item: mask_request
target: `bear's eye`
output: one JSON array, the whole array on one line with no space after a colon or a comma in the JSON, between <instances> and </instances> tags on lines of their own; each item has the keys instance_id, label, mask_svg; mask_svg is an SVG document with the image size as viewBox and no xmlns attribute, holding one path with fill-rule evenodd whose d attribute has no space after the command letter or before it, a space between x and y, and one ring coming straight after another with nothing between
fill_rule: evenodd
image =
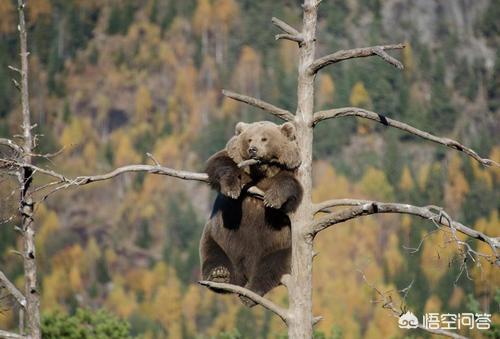
<instances>
[{"instance_id":1,"label":"bear's eye","mask_svg":"<svg viewBox=\"0 0 500 339\"><path fill-rule=\"evenodd\" d=\"M252 140L253 139L248 139L248 142L251 142Z\"/></svg>"},{"instance_id":2,"label":"bear's eye","mask_svg":"<svg viewBox=\"0 0 500 339\"><path fill-rule=\"evenodd\" d=\"M267 141L267 138L264 137L260 140L263 142Z\"/></svg>"}]
</instances>

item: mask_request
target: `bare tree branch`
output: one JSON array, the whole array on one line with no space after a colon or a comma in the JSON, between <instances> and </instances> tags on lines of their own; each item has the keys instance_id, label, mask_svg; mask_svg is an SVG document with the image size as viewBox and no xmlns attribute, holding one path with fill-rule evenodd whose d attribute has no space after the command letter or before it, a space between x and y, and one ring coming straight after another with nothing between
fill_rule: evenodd
<instances>
[{"instance_id":1,"label":"bare tree branch","mask_svg":"<svg viewBox=\"0 0 500 339\"><path fill-rule=\"evenodd\" d=\"M27 337L11 332L0 330L0 338L9 339L26 339Z\"/></svg>"},{"instance_id":2,"label":"bare tree branch","mask_svg":"<svg viewBox=\"0 0 500 339\"><path fill-rule=\"evenodd\" d=\"M356 107L344 107L330 110L319 111L314 114L313 125L325 119L332 119L342 117L354 116L376 121L386 126L390 126L410 133L425 139L448 147L460 151L464 153L486 166L492 166L490 165L500 166L498 163L490 159L480 157L476 152L456 141L445 137L438 137L407 124L384 116L384 115Z\"/></svg>"},{"instance_id":3,"label":"bare tree branch","mask_svg":"<svg viewBox=\"0 0 500 339\"><path fill-rule=\"evenodd\" d=\"M488 244L494 253L496 266L500 266L500 258L498 252L500 245L500 239L488 236L483 233L470 228L458 222L451 220L447 214L443 214L442 209L435 206L430 206L420 207L407 204L395 203L388 203L364 200L345 199L333 200L323 202L315 205L314 210L317 212L325 208L336 206L354 206L354 207L330 214L314 221L311 226L311 233L314 235L328 227L346 221L362 216L381 213L398 213L418 216L427 219L444 226L448 227L454 231L458 231L470 237L484 242Z\"/></svg>"},{"instance_id":4,"label":"bare tree branch","mask_svg":"<svg viewBox=\"0 0 500 339\"><path fill-rule=\"evenodd\" d=\"M280 108L256 98L236 93L226 90L222 90L223 95L230 98L256 107L263 110L267 111L276 116L286 121L294 121L294 115L287 110Z\"/></svg>"},{"instance_id":5,"label":"bare tree branch","mask_svg":"<svg viewBox=\"0 0 500 339\"><path fill-rule=\"evenodd\" d=\"M240 286L231 284L223 283L218 283L210 281L199 281L199 284L206 287L219 289L237 294L248 298L264 307L277 315L287 324L289 318L287 310L275 304L271 301L261 296L250 290Z\"/></svg>"},{"instance_id":6,"label":"bare tree branch","mask_svg":"<svg viewBox=\"0 0 500 339\"><path fill-rule=\"evenodd\" d=\"M324 67L345 60L354 58L365 57L376 55L381 57L385 61L400 69L403 67L401 63L388 55L383 51L387 50L402 49L406 46L403 44L393 44L391 45L385 45L375 46L363 48L359 48L347 50L341 50L336 52L317 59L310 65L308 69L310 74L314 74Z\"/></svg>"},{"instance_id":7,"label":"bare tree branch","mask_svg":"<svg viewBox=\"0 0 500 339\"><path fill-rule=\"evenodd\" d=\"M17 301L23 308L26 307L26 300L22 293L14 286L1 270L0 272L0 282L7 290Z\"/></svg>"},{"instance_id":8,"label":"bare tree branch","mask_svg":"<svg viewBox=\"0 0 500 339\"><path fill-rule=\"evenodd\" d=\"M296 35L294 36L300 35L300 32L288 24L281 20L275 17L272 17L271 22L276 26L286 33L292 35Z\"/></svg>"},{"instance_id":9,"label":"bare tree branch","mask_svg":"<svg viewBox=\"0 0 500 339\"><path fill-rule=\"evenodd\" d=\"M393 300L392 295L387 292L382 292L374 285L369 283L365 275L362 271L358 270L366 284L373 289L376 293L382 299L373 301L371 302L378 303L382 303L382 308L389 310L394 317L398 318L405 313L404 306L396 307ZM469 339L466 337L453 332L442 329L430 329L423 326L419 321L418 328L419 328L427 332L440 335L458 339ZM408 292L403 290L406 294ZM405 290L409 289L407 287Z\"/></svg>"},{"instance_id":10,"label":"bare tree branch","mask_svg":"<svg viewBox=\"0 0 500 339\"><path fill-rule=\"evenodd\" d=\"M276 40L280 40L280 39L293 41L299 43L299 46L302 42L303 44L303 38L301 35L283 34L279 34L275 35L275 37Z\"/></svg>"},{"instance_id":11,"label":"bare tree branch","mask_svg":"<svg viewBox=\"0 0 500 339\"><path fill-rule=\"evenodd\" d=\"M297 42L300 46L304 41L303 35L298 31L294 28L283 21L275 17L272 18L272 23L286 33L284 34L277 34L275 37L276 40L283 39L285 39Z\"/></svg>"},{"instance_id":12,"label":"bare tree branch","mask_svg":"<svg viewBox=\"0 0 500 339\"><path fill-rule=\"evenodd\" d=\"M403 70L404 68L403 64L398 60L391 56L387 53L381 48L377 47L375 47L374 50L373 50L376 55L380 57L385 61L394 66L400 70Z\"/></svg>"},{"instance_id":13,"label":"bare tree branch","mask_svg":"<svg viewBox=\"0 0 500 339\"><path fill-rule=\"evenodd\" d=\"M155 165L148 165L140 164L123 166L115 169L112 171L104 174L87 176L79 176L75 178L69 178L52 170L45 169L38 166L13 160L0 158L0 164L6 164L13 167L20 168L31 168L32 174L39 173L58 179L35 189L33 192L42 191L52 187L54 188L45 195L47 196L60 190L72 187L85 185L101 181L108 180L126 173L142 172L173 177L185 180L190 180L204 182L208 182L208 176L206 173L178 170L162 166L149 154L148 156L155 162ZM246 191L250 194L258 198L262 198L265 193L254 185ZM242 162L238 166L242 167L255 164L255 160Z\"/></svg>"},{"instance_id":14,"label":"bare tree branch","mask_svg":"<svg viewBox=\"0 0 500 339\"><path fill-rule=\"evenodd\" d=\"M10 139L0 138L0 145L3 145L8 147L15 152L19 154L23 154L23 148L11 140Z\"/></svg>"}]
</instances>

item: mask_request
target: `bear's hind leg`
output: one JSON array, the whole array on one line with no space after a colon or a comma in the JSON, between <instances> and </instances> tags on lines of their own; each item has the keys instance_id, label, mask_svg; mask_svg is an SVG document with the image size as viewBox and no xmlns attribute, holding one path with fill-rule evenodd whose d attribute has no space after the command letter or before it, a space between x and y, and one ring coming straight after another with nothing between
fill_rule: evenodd
<instances>
[{"instance_id":1,"label":"bear's hind leg","mask_svg":"<svg viewBox=\"0 0 500 339\"><path fill-rule=\"evenodd\" d=\"M230 260L220 246L208 235L204 233L200 246L201 267L202 273L202 279L205 280L221 283L231 283L235 278L234 268ZM219 293L224 293L224 291L217 289L211 289Z\"/></svg>"},{"instance_id":2,"label":"bear's hind leg","mask_svg":"<svg viewBox=\"0 0 500 339\"><path fill-rule=\"evenodd\" d=\"M262 296L264 295L272 289L280 284L281 277L285 274L290 273L290 266L291 248L276 251L260 259L260 260L255 267L251 277L245 287ZM252 307L256 305L256 303L248 298L243 296L240 296L241 301L247 306Z\"/></svg>"}]
</instances>

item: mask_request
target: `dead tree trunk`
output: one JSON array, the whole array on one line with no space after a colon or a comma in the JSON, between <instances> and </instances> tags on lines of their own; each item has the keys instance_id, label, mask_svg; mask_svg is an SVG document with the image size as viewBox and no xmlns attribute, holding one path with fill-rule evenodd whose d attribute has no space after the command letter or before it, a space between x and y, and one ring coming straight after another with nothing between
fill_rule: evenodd
<instances>
[{"instance_id":1,"label":"dead tree trunk","mask_svg":"<svg viewBox=\"0 0 500 339\"><path fill-rule=\"evenodd\" d=\"M313 238L309 231L309 226L313 218L312 207L312 163L313 129L311 122L313 117L314 101L314 80L315 76L308 71L309 67L314 60L315 54L315 39L318 0L306 0L303 5L303 25L299 47L298 82L298 104L295 119L295 123L297 130L297 140L301 153L301 165L298 171L298 178L304 190L303 200L297 211L291 216L292 228L292 270L288 285L290 305L288 327L289 338L307 338L311 336L313 324L312 311L312 276Z\"/></svg>"},{"instance_id":2,"label":"dead tree trunk","mask_svg":"<svg viewBox=\"0 0 500 339\"><path fill-rule=\"evenodd\" d=\"M21 229L23 240L23 255L25 282L26 310L26 324L30 338L36 339L41 338L39 302L39 294L37 286L37 270L35 258L34 225L33 221L34 201L29 193L32 180L33 171L31 167L25 166L22 171L21 180L20 205L21 217L22 221L21 225ZM33 145L32 128L30 116L28 80L28 59L27 36L24 13L24 0L18 0L20 46L21 68L21 96L23 123L22 127L24 143L23 148L23 160L25 164L32 164L32 153Z\"/></svg>"},{"instance_id":3,"label":"dead tree trunk","mask_svg":"<svg viewBox=\"0 0 500 339\"><path fill-rule=\"evenodd\" d=\"M25 291L24 296L11 282L0 270L0 282L9 292L20 305L19 320L19 334L0 330L0 338L24 338L37 339L41 338L39 293L37 285L37 271L35 249L33 216L34 212L34 202L31 194L34 171L32 161L32 152L34 144L30 114L28 76L28 59L27 36L24 12L25 5L23 0L18 0L20 51L21 69L9 65L9 68L21 75L20 83L14 79L13 81L21 96L22 120L22 137L23 143L19 145L8 139L0 139L0 144L11 149L13 157L3 164L8 166L8 172L18 177L20 194L19 210L21 221L21 227L15 227L21 234L23 243L22 256L24 269ZM12 167L11 161L20 161L21 165ZM24 335L25 328L24 318L26 318L27 336Z\"/></svg>"}]
</instances>

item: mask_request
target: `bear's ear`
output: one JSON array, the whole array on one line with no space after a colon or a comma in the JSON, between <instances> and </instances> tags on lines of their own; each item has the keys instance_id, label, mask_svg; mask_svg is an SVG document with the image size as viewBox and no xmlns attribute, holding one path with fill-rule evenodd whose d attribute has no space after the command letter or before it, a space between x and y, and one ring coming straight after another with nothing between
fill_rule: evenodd
<instances>
[{"instance_id":1,"label":"bear's ear","mask_svg":"<svg viewBox=\"0 0 500 339\"><path fill-rule=\"evenodd\" d=\"M295 140L296 132L295 126L291 122L287 122L280 126L281 133L282 132L289 140Z\"/></svg>"},{"instance_id":2,"label":"bear's ear","mask_svg":"<svg viewBox=\"0 0 500 339\"><path fill-rule=\"evenodd\" d=\"M296 142L292 141L284 144L280 150L279 156L277 160L280 164L284 165L287 169L291 170L295 169L299 167L301 163L300 155L298 146Z\"/></svg>"},{"instance_id":3,"label":"bear's ear","mask_svg":"<svg viewBox=\"0 0 500 339\"><path fill-rule=\"evenodd\" d=\"M242 122L238 122L235 128L235 135L240 135L249 125L249 124Z\"/></svg>"},{"instance_id":4,"label":"bear's ear","mask_svg":"<svg viewBox=\"0 0 500 339\"><path fill-rule=\"evenodd\" d=\"M240 137L239 135L235 135L230 139L226 145L226 151L229 157L237 164L238 164L243 161L243 158L241 154L241 146Z\"/></svg>"}]
</instances>

